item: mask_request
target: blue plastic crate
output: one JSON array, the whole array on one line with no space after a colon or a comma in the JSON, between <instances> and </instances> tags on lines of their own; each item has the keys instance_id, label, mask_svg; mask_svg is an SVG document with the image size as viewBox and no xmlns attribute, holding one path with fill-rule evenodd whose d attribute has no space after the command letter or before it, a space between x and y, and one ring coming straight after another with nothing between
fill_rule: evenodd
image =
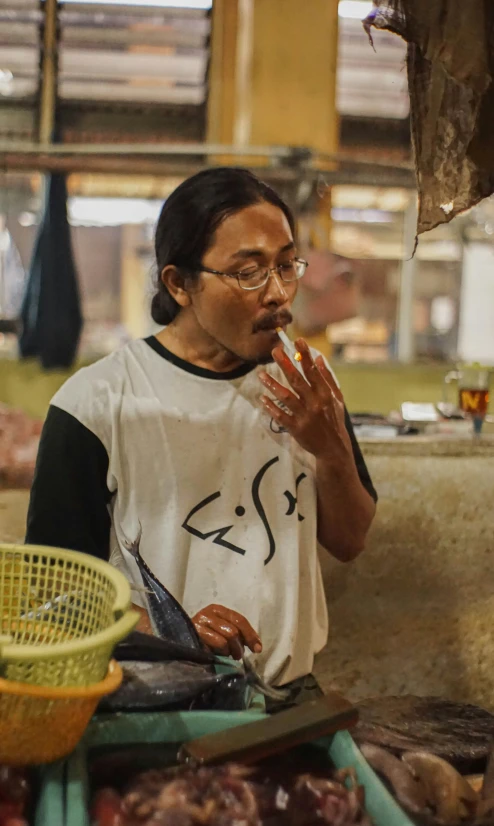
<instances>
[{"instance_id":1,"label":"blue plastic crate","mask_svg":"<svg viewBox=\"0 0 494 826\"><path fill-rule=\"evenodd\" d=\"M90 792L88 774L88 754L94 747L142 743L181 743L194 738L264 718L264 714L248 711L239 712L169 712L142 714L125 714L107 715L94 718L79 746L69 758L45 768L35 826L90 826L88 807ZM342 731L332 737L321 740L317 743L328 749L331 760L337 768L354 767L360 783L366 788L366 808L376 826L413 826L412 822L401 809L367 763L348 732Z\"/></svg>"}]
</instances>

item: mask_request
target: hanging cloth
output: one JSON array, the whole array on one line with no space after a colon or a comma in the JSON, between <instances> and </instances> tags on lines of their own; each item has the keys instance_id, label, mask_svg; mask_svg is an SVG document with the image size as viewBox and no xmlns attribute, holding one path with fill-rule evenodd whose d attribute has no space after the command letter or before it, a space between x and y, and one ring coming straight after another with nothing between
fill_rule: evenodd
<instances>
[{"instance_id":1,"label":"hanging cloth","mask_svg":"<svg viewBox=\"0 0 494 826\"><path fill-rule=\"evenodd\" d=\"M492 139L494 122L494 5L491 0L375 0L375 8L363 23L370 37L371 28L385 29L400 35L408 44L407 65L411 115L411 132L419 197L418 234L447 222L494 192L494 146Z\"/></svg>"},{"instance_id":2,"label":"hanging cloth","mask_svg":"<svg viewBox=\"0 0 494 826\"><path fill-rule=\"evenodd\" d=\"M19 342L21 358L38 358L44 369L69 368L75 359L83 322L81 313L77 274L73 256L69 223L67 217L67 193L65 176L54 172L46 177L43 215L36 239L21 313L22 329Z\"/></svg>"}]
</instances>

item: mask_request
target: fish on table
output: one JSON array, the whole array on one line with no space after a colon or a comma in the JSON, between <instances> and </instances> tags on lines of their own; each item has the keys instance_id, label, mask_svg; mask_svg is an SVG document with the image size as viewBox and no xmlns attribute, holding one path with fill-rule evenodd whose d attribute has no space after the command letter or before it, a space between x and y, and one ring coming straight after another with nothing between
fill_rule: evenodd
<instances>
[{"instance_id":1,"label":"fish on table","mask_svg":"<svg viewBox=\"0 0 494 826\"><path fill-rule=\"evenodd\" d=\"M494 821L494 792L493 783L494 749L491 755L484 775L464 776L449 762L427 751L404 752L399 759L385 748L369 743L361 743L360 750L369 764L417 826L491 826Z\"/></svg>"},{"instance_id":2,"label":"fish on table","mask_svg":"<svg viewBox=\"0 0 494 826\"><path fill-rule=\"evenodd\" d=\"M191 619L176 599L162 584L147 565L140 552L140 543L142 536L142 527L139 525L139 531L136 538L132 543L125 539L123 544L135 560L142 579L145 591L145 598L148 605L151 621L157 635L162 638L166 638L196 649L203 647L202 643Z\"/></svg>"},{"instance_id":3,"label":"fish on table","mask_svg":"<svg viewBox=\"0 0 494 826\"><path fill-rule=\"evenodd\" d=\"M124 544L135 560L143 582L143 592L156 636L134 631L115 647L114 657L122 663L124 678L121 686L114 694L102 701L100 710L112 710L177 707L240 710L246 707L246 695L249 688L273 699L285 699L285 692L268 686L245 657L240 667L232 660L230 673L217 673L215 666L226 662L217 658L202 642L191 619L180 604L152 572L140 553L140 543L142 532L141 527L133 543L125 539Z\"/></svg>"},{"instance_id":4,"label":"fish on table","mask_svg":"<svg viewBox=\"0 0 494 826\"><path fill-rule=\"evenodd\" d=\"M183 706L188 707L192 701L207 692L220 687L225 675L216 674L212 669L198 662L172 661L154 662L131 661L124 664L124 680L120 689L101 703L99 710L154 709Z\"/></svg>"}]
</instances>

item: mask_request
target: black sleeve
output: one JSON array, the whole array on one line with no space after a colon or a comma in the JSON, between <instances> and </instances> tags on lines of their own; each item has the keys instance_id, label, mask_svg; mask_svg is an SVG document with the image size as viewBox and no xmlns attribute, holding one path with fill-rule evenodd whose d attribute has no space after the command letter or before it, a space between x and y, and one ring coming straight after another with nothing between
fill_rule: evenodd
<instances>
[{"instance_id":1,"label":"black sleeve","mask_svg":"<svg viewBox=\"0 0 494 826\"><path fill-rule=\"evenodd\" d=\"M351 440L353 453L359 476L363 486L371 496L376 503L378 499L377 493L374 487L362 453L354 432L353 426L347 409L345 407L345 424Z\"/></svg>"},{"instance_id":2,"label":"black sleeve","mask_svg":"<svg viewBox=\"0 0 494 826\"><path fill-rule=\"evenodd\" d=\"M74 417L56 406L50 406L41 436L27 519L26 543L58 547L85 552L105 560L109 560L110 527L111 523L108 507L112 495L107 487L107 475L109 463L107 452L100 440Z\"/></svg>"}]
</instances>

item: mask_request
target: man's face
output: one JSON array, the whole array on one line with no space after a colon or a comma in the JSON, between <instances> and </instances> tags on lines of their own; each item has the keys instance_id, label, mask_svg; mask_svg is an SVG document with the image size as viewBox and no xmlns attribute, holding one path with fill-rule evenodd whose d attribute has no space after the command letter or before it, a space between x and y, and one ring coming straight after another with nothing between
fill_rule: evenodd
<instances>
[{"instance_id":1,"label":"man's face","mask_svg":"<svg viewBox=\"0 0 494 826\"><path fill-rule=\"evenodd\" d=\"M285 327L291 322L291 306L297 291L297 282L283 283L278 273L272 273L266 284L258 289L250 291L243 290L236 279L201 272L199 287L191 292L191 308L198 324L206 334L228 352L247 362L265 363L270 362L272 349L280 342L274 328ZM294 241L287 218L278 207L263 202L244 209L224 220L217 230L212 242L201 263L208 268L227 273L234 273L254 267L271 268L290 261L296 256Z\"/></svg>"}]
</instances>

